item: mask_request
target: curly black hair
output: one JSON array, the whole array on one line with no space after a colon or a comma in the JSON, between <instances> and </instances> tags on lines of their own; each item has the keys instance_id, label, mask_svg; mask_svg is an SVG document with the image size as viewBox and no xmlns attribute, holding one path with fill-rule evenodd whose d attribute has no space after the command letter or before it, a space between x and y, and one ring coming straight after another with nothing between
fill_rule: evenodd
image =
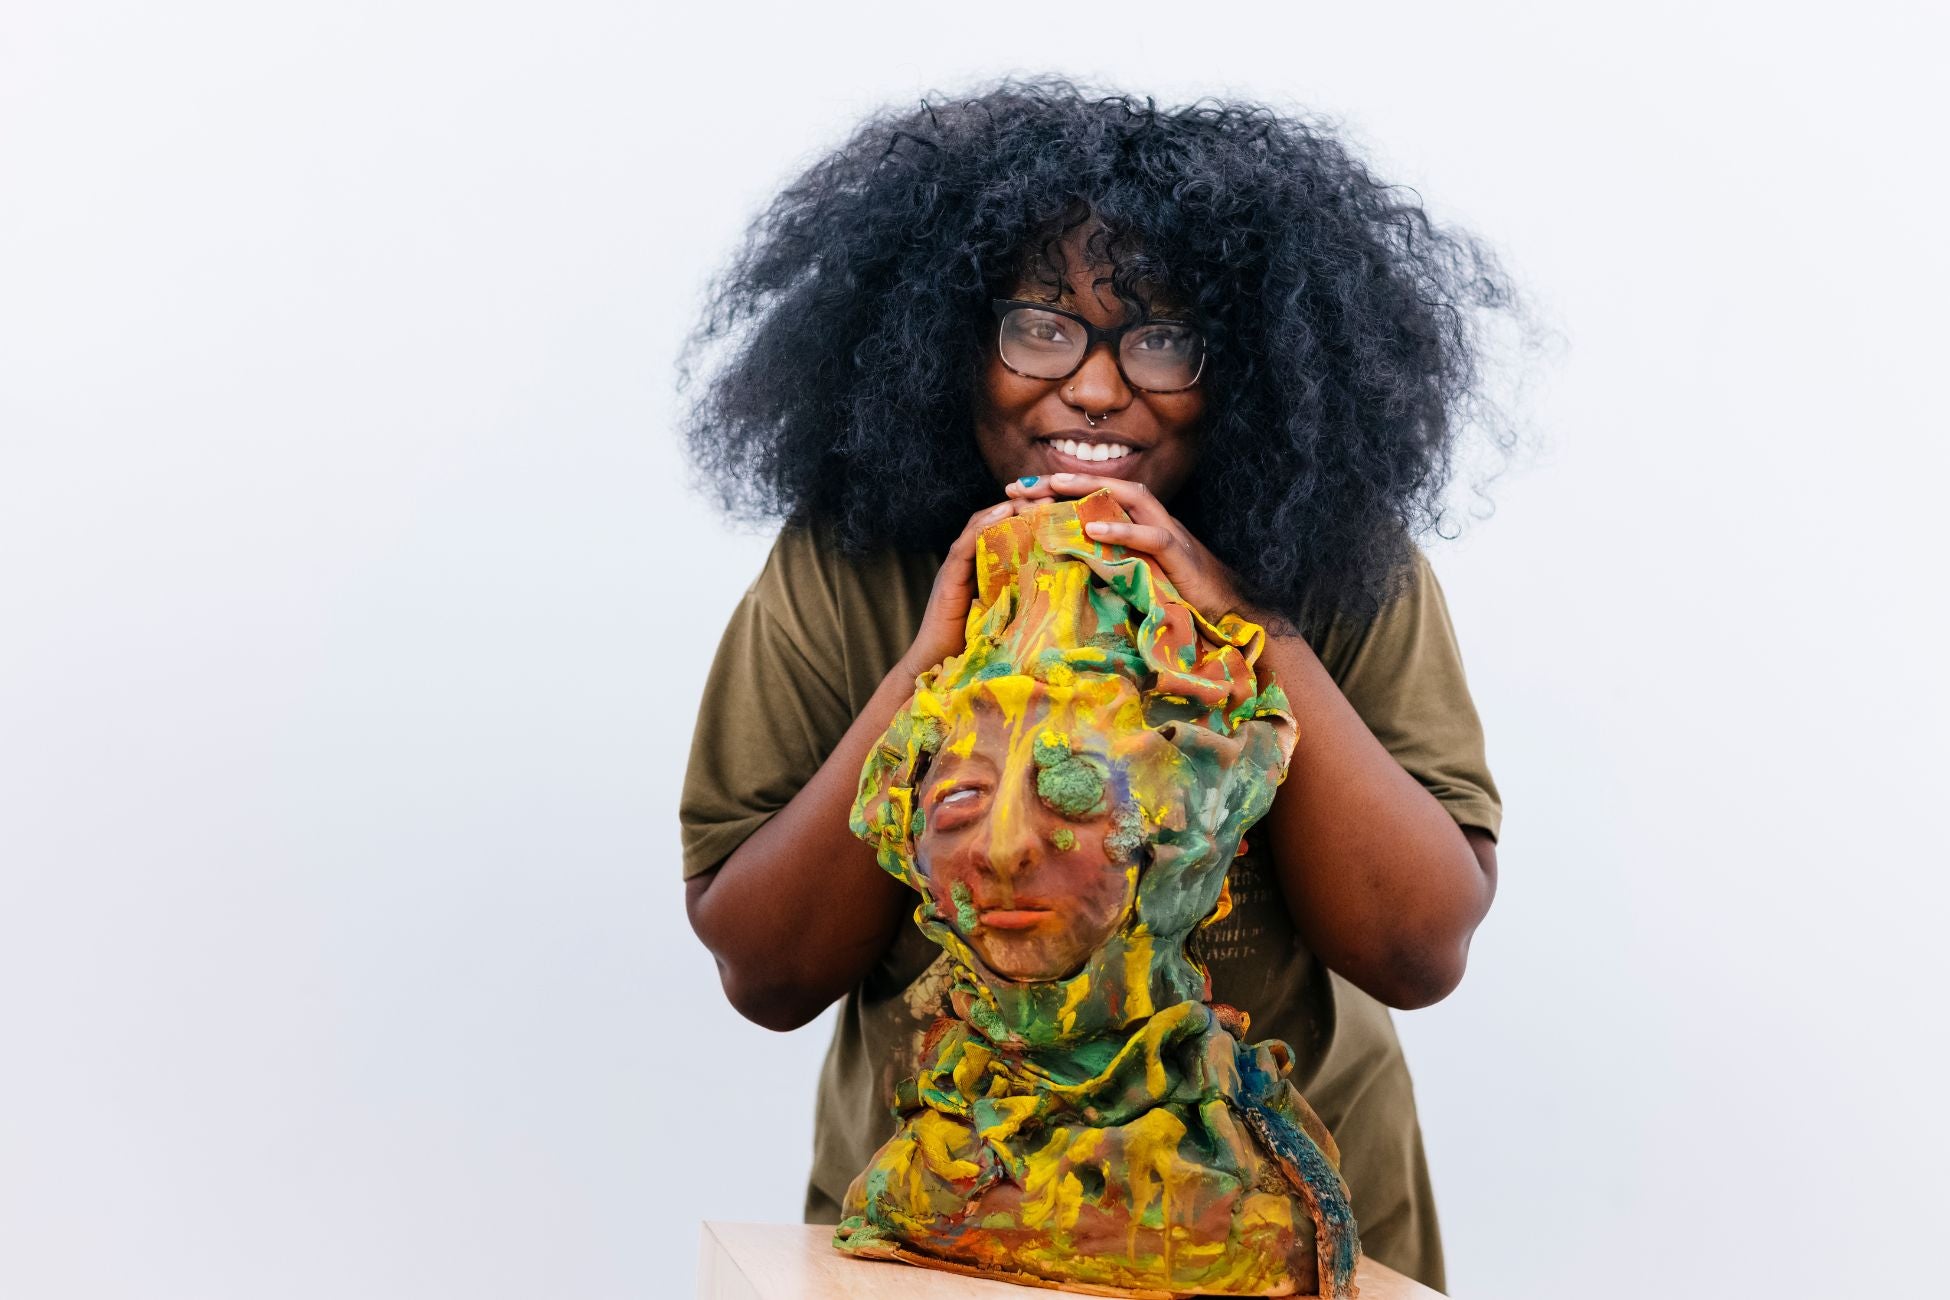
<instances>
[{"instance_id":1,"label":"curly black hair","mask_svg":"<svg viewBox=\"0 0 1950 1300\"><path fill-rule=\"evenodd\" d=\"M1371 615L1393 592L1419 535L1440 521L1459 431L1483 411L1481 324L1487 313L1518 310L1512 286L1477 239L1431 222L1414 192L1380 182L1330 129L1257 104L1205 100L1177 109L1041 77L998 81L977 93L877 115L790 184L753 223L684 352L681 385L709 358L714 372L689 411L685 433L700 476L734 515L796 519L824 527L839 548L944 549L970 513L1000 496L974 445L973 404L995 296L1023 273L1047 275L1062 232L1090 219L1117 295L1139 307L1160 290L1191 311L1209 340L1198 464L1171 508L1239 576L1246 599L1313 630L1335 615Z\"/></svg>"}]
</instances>

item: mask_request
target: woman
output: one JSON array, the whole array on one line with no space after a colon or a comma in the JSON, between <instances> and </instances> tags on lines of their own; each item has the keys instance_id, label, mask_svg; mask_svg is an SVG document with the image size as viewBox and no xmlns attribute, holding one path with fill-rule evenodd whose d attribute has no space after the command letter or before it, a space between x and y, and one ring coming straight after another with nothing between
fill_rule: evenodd
<instances>
[{"instance_id":1,"label":"woman","mask_svg":"<svg viewBox=\"0 0 1950 1300\"><path fill-rule=\"evenodd\" d=\"M1235 612L1273 631L1260 665L1287 690L1300 729L1287 780L1233 871L1234 912L1199 938L1216 999L1248 1013L1254 1038L1284 1038L1296 1054L1292 1079L1336 1135L1367 1253L1435 1287L1443 1284L1441 1249L1408 1075L1386 1009L1427 1006L1453 990L1494 889L1500 806L1439 587L1412 539L1437 516L1461 412L1476 396L1475 321L1511 302L1503 279L1475 243L1437 228L1321 131L1257 106L1205 103L1174 111L1039 80L872 121L780 194L722 280L695 346L725 350L689 426L692 451L731 509L788 521L720 644L698 720L682 805L688 912L740 1013L781 1031L844 1004L820 1083L807 1219L833 1223L846 1185L894 1130L888 1107L946 993L939 953L907 922L913 900L847 827L864 760L920 673L963 647L976 535L1027 501L1108 490L1133 519L1092 534L1147 554L1209 618Z\"/></svg>"}]
</instances>

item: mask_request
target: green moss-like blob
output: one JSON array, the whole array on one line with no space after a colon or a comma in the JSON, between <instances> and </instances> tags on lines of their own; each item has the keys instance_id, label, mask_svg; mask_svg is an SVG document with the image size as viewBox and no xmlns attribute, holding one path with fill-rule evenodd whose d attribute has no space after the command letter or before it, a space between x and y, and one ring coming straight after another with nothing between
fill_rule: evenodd
<instances>
[{"instance_id":1,"label":"green moss-like blob","mask_svg":"<svg viewBox=\"0 0 1950 1300\"><path fill-rule=\"evenodd\" d=\"M955 905L958 925L966 933L974 930L979 922L979 916L972 902L972 896L966 885L960 882L951 885L951 896Z\"/></svg>"},{"instance_id":2,"label":"green moss-like blob","mask_svg":"<svg viewBox=\"0 0 1950 1300\"><path fill-rule=\"evenodd\" d=\"M1034 760L1038 768L1037 793L1048 805L1067 816L1079 818L1091 816L1102 810L1105 793L1104 774L1092 763L1074 753L1063 742L1037 737L1034 747Z\"/></svg>"},{"instance_id":3,"label":"green moss-like blob","mask_svg":"<svg viewBox=\"0 0 1950 1300\"><path fill-rule=\"evenodd\" d=\"M1053 845L1060 851L1068 852L1074 848L1076 842L1074 834L1067 827L1059 827L1050 837Z\"/></svg>"},{"instance_id":4,"label":"green moss-like blob","mask_svg":"<svg viewBox=\"0 0 1950 1300\"><path fill-rule=\"evenodd\" d=\"M991 1042L1006 1042L1010 1037L1010 1031L1006 1023L993 1007L978 999L971 1003L967 1020L974 1028Z\"/></svg>"}]
</instances>

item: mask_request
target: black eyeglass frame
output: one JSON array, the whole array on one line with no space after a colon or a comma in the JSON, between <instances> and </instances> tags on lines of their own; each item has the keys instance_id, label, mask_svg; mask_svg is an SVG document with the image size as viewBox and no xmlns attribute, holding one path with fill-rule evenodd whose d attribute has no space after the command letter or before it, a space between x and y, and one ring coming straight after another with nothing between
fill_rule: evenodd
<instances>
[{"instance_id":1,"label":"black eyeglass frame","mask_svg":"<svg viewBox=\"0 0 1950 1300\"><path fill-rule=\"evenodd\" d=\"M1081 368L1099 342L1110 342L1112 357L1124 382L1137 391L1153 393L1172 393L1186 391L1197 385L1207 360L1208 350L1203 330L1192 322L1171 318L1149 317L1108 329L1100 327L1079 315L1045 303L1026 300L996 299L990 302L997 324L997 356L1010 371L1024 378L1055 382L1070 378ZM1008 363L1001 347L1001 326L1007 315L1016 309L1030 309L1062 317L1081 326L1086 335L1086 343L1075 364L1061 376L1031 375ZM1199 348L1198 365L1191 379L1182 386L1164 389L1148 387L1134 382L1124 368L1121 347L1123 337L1131 331L1155 324L1172 324L1191 329L1197 337Z\"/></svg>"}]
</instances>

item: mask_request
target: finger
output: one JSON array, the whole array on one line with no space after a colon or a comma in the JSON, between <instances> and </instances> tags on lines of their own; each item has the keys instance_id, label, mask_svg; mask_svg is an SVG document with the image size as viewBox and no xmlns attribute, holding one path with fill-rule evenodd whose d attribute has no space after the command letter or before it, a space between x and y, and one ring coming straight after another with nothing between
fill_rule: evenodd
<instances>
[{"instance_id":1,"label":"finger","mask_svg":"<svg viewBox=\"0 0 1950 1300\"><path fill-rule=\"evenodd\" d=\"M971 516L961 533L950 548L950 554L961 552L972 552L981 533L1015 512L1017 504L1013 501L1006 501L978 512Z\"/></svg>"},{"instance_id":2,"label":"finger","mask_svg":"<svg viewBox=\"0 0 1950 1300\"><path fill-rule=\"evenodd\" d=\"M1168 512L1145 485L1130 480L1079 473L1064 472L1051 475L1048 480L1056 492L1068 496L1081 496L1100 489L1108 492L1138 524L1164 527L1174 522Z\"/></svg>"},{"instance_id":3,"label":"finger","mask_svg":"<svg viewBox=\"0 0 1950 1300\"><path fill-rule=\"evenodd\" d=\"M1004 488L1005 494L1012 499L1024 501L1052 499L1057 495L1046 476L1027 476L1010 481Z\"/></svg>"},{"instance_id":4,"label":"finger","mask_svg":"<svg viewBox=\"0 0 1950 1300\"><path fill-rule=\"evenodd\" d=\"M1131 550L1162 558L1180 543L1171 529L1159 525L1131 524L1104 521L1087 523L1084 528L1085 534L1093 540L1121 545Z\"/></svg>"}]
</instances>

